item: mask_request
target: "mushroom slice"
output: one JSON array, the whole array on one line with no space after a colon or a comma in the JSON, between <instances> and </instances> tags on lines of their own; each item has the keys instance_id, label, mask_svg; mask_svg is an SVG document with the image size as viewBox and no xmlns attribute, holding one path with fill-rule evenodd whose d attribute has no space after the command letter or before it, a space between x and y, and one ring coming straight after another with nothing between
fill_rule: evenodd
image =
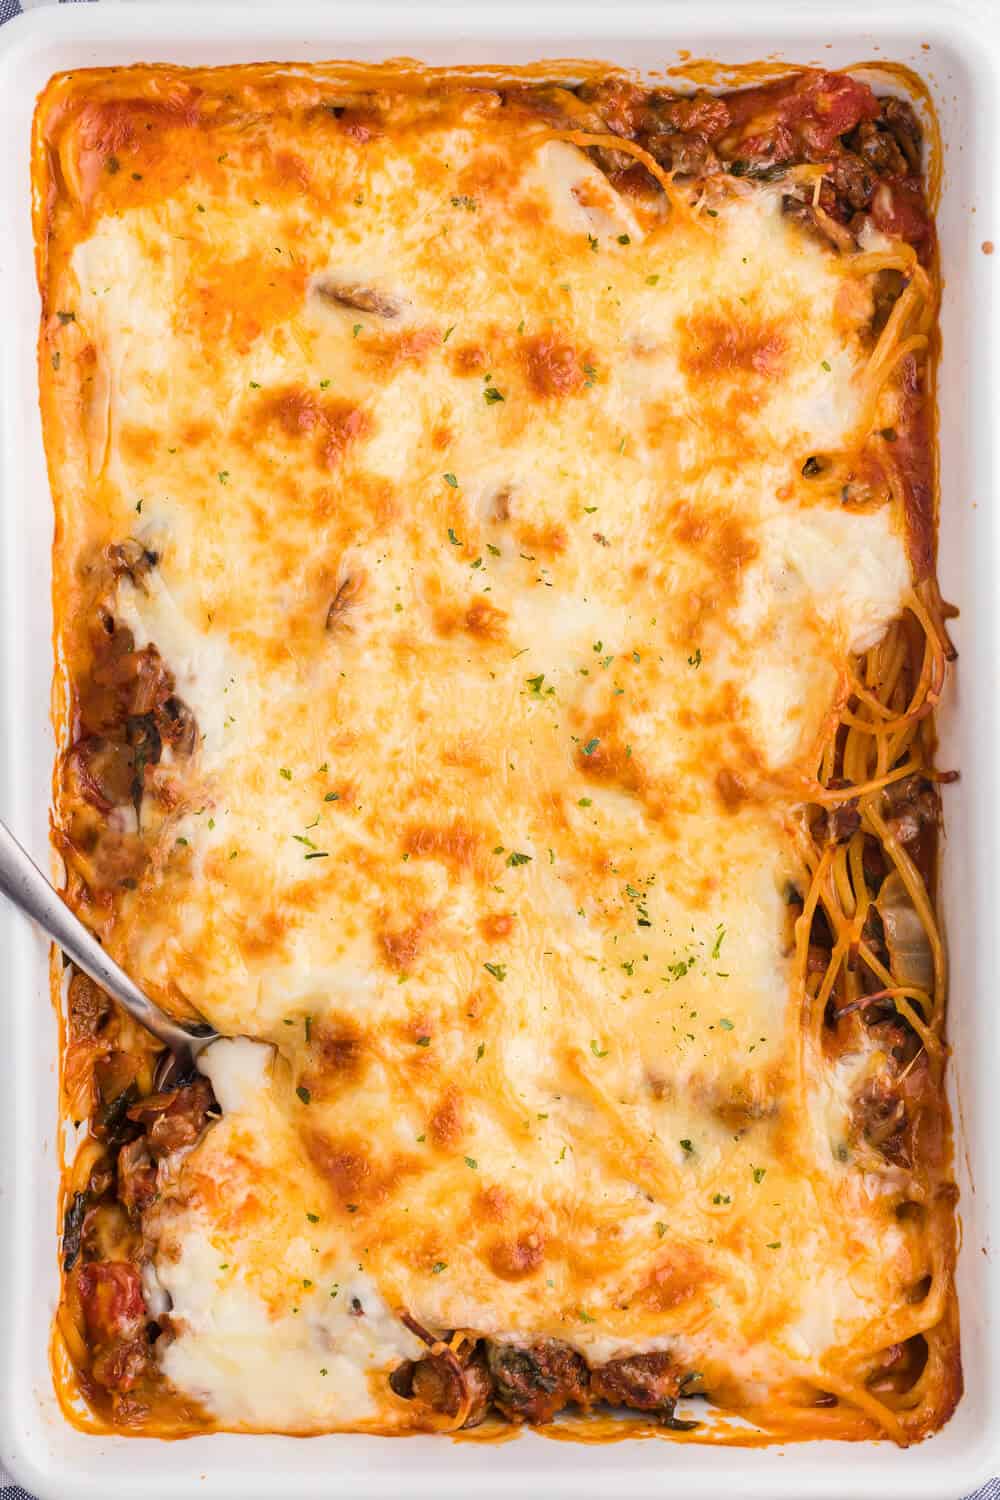
<instances>
[{"instance_id":1,"label":"mushroom slice","mask_svg":"<svg viewBox=\"0 0 1000 1500\"><path fill-rule=\"evenodd\" d=\"M344 308L362 312L386 319L395 319L402 311L402 304L397 300L372 287L356 281L340 281L327 277L313 283L316 293L322 301Z\"/></svg>"}]
</instances>

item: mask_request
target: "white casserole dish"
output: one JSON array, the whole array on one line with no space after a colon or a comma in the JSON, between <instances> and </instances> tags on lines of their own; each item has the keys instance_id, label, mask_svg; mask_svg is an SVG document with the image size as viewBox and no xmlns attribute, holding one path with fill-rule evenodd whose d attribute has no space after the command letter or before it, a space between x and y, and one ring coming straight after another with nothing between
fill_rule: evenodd
<instances>
[{"instance_id":1,"label":"white casserole dish","mask_svg":"<svg viewBox=\"0 0 1000 1500\"><path fill-rule=\"evenodd\" d=\"M34 11L0 32L0 107L5 151L0 164L0 312L2 375L0 414L0 603L3 613L3 656L0 660L0 810L38 860L45 862L53 740L49 721L51 516L38 417L34 359L38 317L30 223L29 136L35 97L51 74L65 68L149 61L207 64L256 60L383 59L404 54L438 64L531 62L546 57L586 56L641 69L670 67L684 56L842 66L882 57L914 67L932 87L944 141L944 185L938 217L945 285L939 389L942 491L940 570L943 593L962 607L954 633L962 655L940 720L942 765L961 767L962 781L947 793L942 905L951 948L951 1081L962 1235L959 1275L966 1396L943 1434L905 1453L884 1444L812 1444L742 1450L676 1443L558 1444L533 1434L501 1445L343 1436L310 1439L217 1435L172 1443L81 1435L63 1420L52 1389L48 1350L57 1286L57 1032L49 1000L47 945L5 910L0 912L0 974L3 978L0 1123L0 1458L39 1500L102 1500L141 1493L145 1500L256 1500L294 1484L298 1496L570 1496L679 1494L822 1500L962 1497L1000 1468L1000 1281L992 1244L1000 1212L993 1142L1000 1132L1000 1034L992 1016L999 944L993 881L1000 851L1000 804L996 755L1000 548L992 512L994 406L1000 398L1000 347L993 285L1000 263L980 247L1000 232L997 210L1000 19L986 0L843 0L836 14L811 0L738 7L718 2L598 5L588 0L509 0L504 9L377 2L358 11L306 6L73 6Z\"/></svg>"}]
</instances>

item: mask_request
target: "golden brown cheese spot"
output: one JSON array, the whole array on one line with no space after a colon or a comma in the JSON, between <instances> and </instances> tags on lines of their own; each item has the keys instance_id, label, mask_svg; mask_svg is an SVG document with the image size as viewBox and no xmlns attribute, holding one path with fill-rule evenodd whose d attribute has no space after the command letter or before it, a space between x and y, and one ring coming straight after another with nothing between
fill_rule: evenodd
<instances>
[{"instance_id":1,"label":"golden brown cheese spot","mask_svg":"<svg viewBox=\"0 0 1000 1500\"><path fill-rule=\"evenodd\" d=\"M450 608L444 605L434 612L435 627L442 636L449 637L459 632L465 633L480 641L497 643L505 640L507 616L506 612L483 599L478 599L467 607Z\"/></svg>"},{"instance_id":2,"label":"golden brown cheese spot","mask_svg":"<svg viewBox=\"0 0 1000 1500\"><path fill-rule=\"evenodd\" d=\"M695 552L721 581L729 582L735 579L745 565L757 557L759 550L756 540L749 533L739 517L729 512L711 511L684 504L675 510L672 531L676 541Z\"/></svg>"},{"instance_id":3,"label":"golden brown cheese spot","mask_svg":"<svg viewBox=\"0 0 1000 1500\"><path fill-rule=\"evenodd\" d=\"M487 370L489 362L487 352L480 346L473 344L466 344L458 347L453 351L450 362L452 369L457 376L470 376Z\"/></svg>"},{"instance_id":4,"label":"golden brown cheese spot","mask_svg":"<svg viewBox=\"0 0 1000 1500\"><path fill-rule=\"evenodd\" d=\"M328 1015L312 1022L310 1028L310 1051L311 1073L334 1085L356 1084L365 1072L368 1060L364 1032L349 1016Z\"/></svg>"},{"instance_id":5,"label":"golden brown cheese spot","mask_svg":"<svg viewBox=\"0 0 1000 1500\"><path fill-rule=\"evenodd\" d=\"M660 1256L654 1268L636 1294L637 1301L653 1312L667 1312L692 1299L696 1294L704 1292L709 1282L716 1279L702 1258L691 1248L676 1246Z\"/></svg>"},{"instance_id":6,"label":"golden brown cheese spot","mask_svg":"<svg viewBox=\"0 0 1000 1500\"><path fill-rule=\"evenodd\" d=\"M415 1060L421 1064L433 1064L432 1054L427 1049L435 1034L434 1018L426 1012L420 1011L395 1027L395 1033L407 1047L419 1047L420 1051Z\"/></svg>"},{"instance_id":7,"label":"golden brown cheese spot","mask_svg":"<svg viewBox=\"0 0 1000 1500\"><path fill-rule=\"evenodd\" d=\"M136 145L136 131L146 107L145 101L113 100L94 100L83 101L77 117L78 147L81 159L93 155L100 159L99 165L103 166L109 156L122 154Z\"/></svg>"},{"instance_id":8,"label":"golden brown cheese spot","mask_svg":"<svg viewBox=\"0 0 1000 1500\"><path fill-rule=\"evenodd\" d=\"M195 420L185 424L181 429L179 435L184 446L189 447L199 446L214 437L215 430L212 424L205 420Z\"/></svg>"},{"instance_id":9,"label":"golden brown cheese spot","mask_svg":"<svg viewBox=\"0 0 1000 1500\"><path fill-rule=\"evenodd\" d=\"M589 180L585 180L574 185L571 190L572 196L583 208L588 209L606 210L608 201L606 190Z\"/></svg>"},{"instance_id":10,"label":"golden brown cheese spot","mask_svg":"<svg viewBox=\"0 0 1000 1500\"><path fill-rule=\"evenodd\" d=\"M302 1137L310 1160L340 1206L350 1213L376 1208L394 1193L402 1180L420 1169L418 1163L411 1157L397 1154L384 1161L377 1160L369 1150L365 1140L356 1136L343 1135L334 1137L316 1127L302 1127Z\"/></svg>"},{"instance_id":11,"label":"golden brown cheese spot","mask_svg":"<svg viewBox=\"0 0 1000 1500\"><path fill-rule=\"evenodd\" d=\"M301 879L287 882L284 889L292 922L300 915L306 915L322 908L327 898L321 883L311 879ZM244 882L249 885L255 878L251 868L244 866Z\"/></svg>"},{"instance_id":12,"label":"golden brown cheese spot","mask_svg":"<svg viewBox=\"0 0 1000 1500\"><path fill-rule=\"evenodd\" d=\"M98 190L108 187L142 151L148 135L170 125L191 126L197 123L198 113L195 91L180 84L158 98L86 99L77 107L75 122L76 146L75 155L81 198L86 206Z\"/></svg>"},{"instance_id":13,"label":"golden brown cheese spot","mask_svg":"<svg viewBox=\"0 0 1000 1500\"><path fill-rule=\"evenodd\" d=\"M582 388L587 377L584 367L589 361L586 356L582 356L572 343L551 331L524 340L520 347L519 354L529 386L538 396L561 398L575 393Z\"/></svg>"},{"instance_id":14,"label":"golden brown cheese spot","mask_svg":"<svg viewBox=\"0 0 1000 1500\"><path fill-rule=\"evenodd\" d=\"M506 912L489 914L482 918L479 924L481 933L487 941L501 940L509 937L514 930L516 919L513 914Z\"/></svg>"},{"instance_id":15,"label":"golden brown cheese spot","mask_svg":"<svg viewBox=\"0 0 1000 1500\"><path fill-rule=\"evenodd\" d=\"M373 363L383 375L388 375L404 365L421 366L441 341L441 334L438 328L427 326L404 331L382 334L367 341L360 347L359 352Z\"/></svg>"},{"instance_id":16,"label":"golden brown cheese spot","mask_svg":"<svg viewBox=\"0 0 1000 1500\"><path fill-rule=\"evenodd\" d=\"M648 787L648 779L631 746L622 742L608 721L602 720L595 723L586 738L582 735L576 754L577 768L594 779L616 784L623 790L636 795L643 793Z\"/></svg>"},{"instance_id":17,"label":"golden brown cheese spot","mask_svg":"<svg viewBox=\"0 0 1000 1500\"><path fill-rule=\"evenodd\" d=\"M742 776L726 767L722 767L717 773L715 780L718 796L724 808L730 812L735 812L750 799L751 793Z\"/></svg>"},{"instance_id":18,"label":"golden brown cheese spot","mask_svg":"<svg viewBox=\"0 0 1000 1500\"><path fill-rule=\"evenodd\" d=\"M256 424L261 428L276 427L284 435L291 438L314 437L316 462L321 466L335 469L351 443L367 435L371 428L371 420L365 412L351 403L334 398L321 400L307 388L291 386L275 392L259 405Z\"/></svg>"},{"instance_id":19,"label":"golden brown cheese spot","mask_svg":"<svg viewBox=\"0 0 1000 1500\"><path fill-rule=\"evenodd\" d=\"M157 429L123 422L119 431L119 440L124 458L129 461L141 464L149 463L154 457L159 447L161 439Z\"/></svg>"},{"instance_id":20,"label":"golden brown cheese spot","mask_svg":"<svg viewBox=\"0 0 1000 1500\"><path fill-rule=\"evenodd\" d=\"M679 645L687 647L697 639L705 621L735 601L744 567L757 557L759 550L757 541L738 516L725 511L701 509L683 503L670 512L653 530L664 537L664 546L673 549L679 544L692 553L702 565L703 572L694 584L680 591L665 627Z\"/></svg>"},{"instance_id":21,"label":"golden brown cheese spot","mask_svg":"<svg viewBox=\"0 0 1000 1500\"><path fill-rule=\"evenodd\" d=\"M545 1258L545 1238L539 1230L530 1230L514 1238L497 1240L489 1251L489 1264L496 1275L504 1280L515 1281L523 1279L538 1270Z\"/></svg>"},{"instance_id":22,"label":"golden brown cheese spot","mask_svg":"<svg viewBox=\"0 0 1000 1500\"><path fill-rule=\"evenodd\" d=\"M379 941L382 951L390 966L401 972L408 970L414 963L424 944L425 936L432 920L432 914L423 911L414 922L402 929L383 930L379 934Z\"/></svg>"},{"instance_id":23,"label":"golden brown cheese spot","mask_svg":"<svg viewBox=\"0 0 1000 1500\"><path fill-rule=\"evenodd\" d=\"M429 1123L429 1132L434 1143L440 1148L453 1148L457 1146L462 1136L464 1125L461 1093L455 1088L449 1088L431 1116Z\"/></svg>"},{"instance_id":24,"label":"golden brown cheese spot","mask_svg":"<svg viewBox=\"0 0 1000 1500\"><path fill-rule=\"evenodd\" d=\"M312 176L309 166L299 153L289 150L280 150L274 154L273 159L279 182L285 187L290 187L305 191L311 186Z\"/></svg>"},{"instance_id":25,"label":"golden brown cheese spot","mask_svg":"<svg viewBox=\"0 0 1000 1500\"><path fill-rule=\"evenodd\" d=\"M442 764L461 768L478 776L488 775L491 769L491 763L483 754L481 742L474 742L465 736L444 746L441 752Z\"/></svg>"},{"instance_id":26,"label":"golden brown cheese spot","mask_svg":"<svg viewBox=\"0 0 1000 1500\"><path fill-rule=\"evenodd\" d=\"M546 1237L533 1212L527 1209L528 1223L515 1221L521 1217L510 1193L496 1184L480 1191L472 1205L473 1218L488 1225L495 1224L504 1226L506 1232L491 1241L484 1252L484 1258L495 1275L506 1281L518 1281L530 1275L540 1267L545 1259Z\"/></svg>"},{"instance_id":27,"label":"golden brown cheese spot","mask_svg":"<svg viewBox=\"0 0 1000 1500\"><path fill-rule=\"evenodd\" d=\"M474 866L482 841L480 835L467 827L459 820L449 827L424 825L411 828L405 838L404 849L411 857L434 859L445 865L456 875L466 874Z\"/></svg>"},{"instance_id":28,"label":"golden brown cheese spot","mask_svg":"<svg viewBox=\"0 0 1000 1500\"><path fill-rule=\"evenodd\" d=\"M566 550L568 538L566 530L563 526L553 523L538 525L525 522L517 526L515 534L521 546L542 554L560 554ZM508 498L508 515L509 513L509 496Z\"/></svg>"},{"instance_id":29,"label":"golden brown cheese spot","mask_svg":"<svg viewBox=\"0 0 1000 1500\"><path fill-rule=\"evenodd\" d=\"M866 278L858 277L845 277L836 295L833 306L835 325L838 330L849 336L870 321L873 297L872 288Z\"/></svg>"},{"instance_id":30,"label":"golden brown cheese spot","mask_svg":"<svg viewBox=\"0 0 1000 1500\"><path fill-rule=\"evenodd\" d=\"M287 952L286 937L292 924L286 911L270 908L259 913L252 922L239 923L237 941L242 956L249 962L256 962L263 958L284 956Z\"/></svg>"},{"instance_id":31,"label":"golden brown cheese spot","mask_svg":"<svg viewBox=\"0 0 1000 1500\"><path fill-rule=\"evenodd\" d=\"M509 157L490 151L481 151L473 157L459 175L457 181L459 191L455 196L463 200L472 200L477 209L483 206L479 200L485 200L486 204L502 202L517 181L516 168ZM460 201L459 207L469 211L465 203Z\"/></svg>"},{"instance_id":32,"label":"golden brown cheese spot","mask_svg":"<svg viewBox=\"0 0 1000 1500\"><path fill-rule=\"evenodd\" d=\"M488 1221L502 1224L507 1220L511 1207L510 1195L497 1185L492 1185L479 1192L473 1206L475 1213Z\"/></svg>"},{"instance_id":33,"label":"golden brown cheese spot","mask_svg":"<svg viewBox=\"0 0 1000 1500\"><path fill-rule=\"evenodd\" d=\"M743 709L742 695L734 683L726 683L717 690L708 693L703 701L697 704L685 703L677 710L676 721L680 727L687 729L699 727L710 729L730 728L735 735L737 721ZM696 638L691 633L680 637L684 641Z\"/></svg>"},{"instance_id":34,"label":"golden brown cheese spot","mask_svg":"<svg viewBox=\"0 0 1000 1500\"><path fill-rule=\"evenodd\" d=\"M754 320L742 313L732 313L728 318L714 311L696 314L688 320L679 320L677 326L679 360L684 373L698 378L723 379L749 373L762 377L774 378L780 375L787 344L784 336L776 325L766 320Z\"/></svg>"},{"instance_id":35,"label":"golden brown cheese spot","mask_svg":"<svg viewBox=\"0 0 1000 1500\"><path fill-rule=\"evenodd\" d=\"M518 196L512 207L512 215L522 229L532 234L543 234L550 222L550 216L544 203L538 197Z\"/></svg>"},{"instance_id":36,"label":"golden brown cheese spot","mask_svg":"<svg viewBox=\"0 0 1000 1500\"><path fill-rule=\"evenodd\" d=\"M356 543L359 536L377 534L397 519L399 511L395 489L390 480L355 467L351 475L349 487L336 482L319 485L304 498L301 474L285 481L288 499L295 511L307 510L319 521L330 527L330 540L340 551Z\"/></svg>"},{"instance_id":37,"label":"golden brown cheese spot","mask_svg":"<svg viewBox=\"0 0 1000 1500\"><path fill-rule=\"evenodd\" d=\"M364 436L370 428L369 419L363 411L346 403L340 403L337 407L328 411L325 440L322 445L322 457L327 467L334 468L339 464L348 446L356 439Z\"/></svg>"},{"instance_id":38,"label":"golden brown cheese spot","mask_svg":"<svg viewBox=\"0 0 1000 1500\"><path fill-rule=\"evenodd\" d=\"M52 132L67 196L87 212L105 206L112 208L130 207L138 201L153 201L179 189L191 172L191 154L184 127L198 124L197 92L185 84L174 82L153 98L91 98L69 104Z\"/></svg>"},{"instance_id":39,"label":"golden brown cheese spot","mask_svg":"<svg viewBox=\"0 0 1000 1500\"><path fill-rule=\"evenodd\" d=\"M472 1020L478 1019L490 1006L490 999L484 996L481 991L476 990L471 992L468 996L465 1003L465 1015Z\"/></svg>"},{"instance_id":40,"label":"golden brown cheese spot","mask_svg":"<svg viewBox=\"0 0 1000 1500\"><path fill-rule=\"evenodd\" d=\"M302 264L269 263L258 256L251 255L235 261L213 261L185 284L178 306L178 316L182 330L194 332L200 340L205 353L212 356L224 346L232 346L239 354L247 354L255 340L264 332L290 319L301 307L306 285L306 271Z\"/></svg>"},{"instance_id":41,"label":"golden brown cheese spot","mask_svg":"<svg viewBox=\"0 0 1000 1500\"><path fill-rule=\"evenodd\" d=\"M672 1080L653 1070L647 1070L645 1082L651 1097L658 1102L674 1099L675 1094L675 1088Z\"/></svg>"}]
</instances>

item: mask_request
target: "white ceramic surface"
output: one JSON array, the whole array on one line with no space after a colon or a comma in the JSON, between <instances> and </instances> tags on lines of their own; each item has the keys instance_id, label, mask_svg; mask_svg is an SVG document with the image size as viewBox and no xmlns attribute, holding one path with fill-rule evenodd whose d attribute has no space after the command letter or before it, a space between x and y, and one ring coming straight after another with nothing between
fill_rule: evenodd
<instances>
[{"instance_id":1,"label":"white ceramic surface","mask_svg":"<svg viewBox=\"0 0 1000 1500\"><path fill-rule=\"evenodd\" d=\"M908 63L931 84L944 135L944 191L938 218L945 280L940 388L942 511L940 566L944 594L962 607L954 633L962 653L941 718L941 763L961 766L962 781L947 791L943 898L952 962L950 1026L962 1241L959 1271L966 1396L942 1435L904 1453L887 1444L803 1444L752 1451L638 1441L591 1447L527 1435L499 1447L421 1437L394 1440L349 1436L303 1439L218 1435L178 1442L83 1436L64 1423L54 1397L48 1363L49 1330L57 1287L56 1024L48 998L47 953L41 938L5 910L0 919L0 1459L39 1500L261 1500L293 1491L297 1497L500 1497L530 1500L624 1495L755 1500L944 1500L965 1495L1000 1468L1000 1270L995 1259L1000 1127L997 870L1000 835L997 711L1000 665L1000 553L993 513L1000 392L996 283L1000 258L982 253L983 241L998 241L1000 10L989 0L728 0L623 0L504 0L504 4L370 0L364 5L248 4L72 5L35 10L5 27L0 38L0 428L0 810L37 859L45 861L53 737L49 723L51 510L39 428L34 361L38 314L29 211L29 132L34 99L52 72L71 67L157 61L205 65L257 60L383 59L404 54L437 64L526 62L548 57L592 57L646 70L672 66L682 56L843 66L880 58Z\"/></svg>"}]
</instances>

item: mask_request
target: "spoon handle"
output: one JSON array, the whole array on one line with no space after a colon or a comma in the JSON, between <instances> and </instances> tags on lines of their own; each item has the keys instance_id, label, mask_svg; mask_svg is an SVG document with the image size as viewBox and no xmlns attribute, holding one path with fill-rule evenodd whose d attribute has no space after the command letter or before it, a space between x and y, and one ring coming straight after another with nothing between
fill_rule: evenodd
<instances>
[{"instance_id":1,"label":"spoon handle","mask_svg":"<svg viewBox=\"0 0 1000 1500\"><path fill-rule=\"evenodd\" d=\"M0 820L0 891L26 916L40 927L75 965L118 1001L130 1015L173 1051L188 1049L215 1034L209 1028L200 1027L189 1029L174 1021L154 1004L109 955L69 908L5 825Z\"/></svg>"}]
</instances>

